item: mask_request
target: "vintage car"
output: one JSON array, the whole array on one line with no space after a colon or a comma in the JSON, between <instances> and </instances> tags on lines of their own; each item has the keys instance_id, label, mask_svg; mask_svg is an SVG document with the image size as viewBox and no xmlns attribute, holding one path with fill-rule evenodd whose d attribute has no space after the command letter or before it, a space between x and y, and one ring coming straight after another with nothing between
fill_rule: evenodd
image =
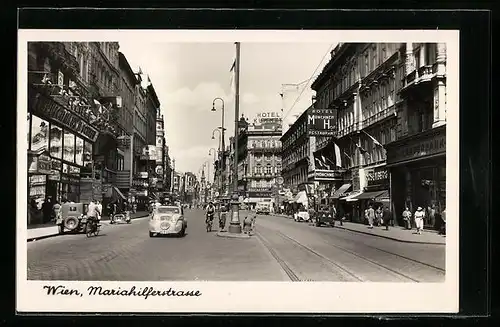
<instances>
[{"instance_id":1,"label":"vintage car","mask_svg":"<svg viewBox=\"0 0 500 327\"><path fill-rule=\"evenodd\" d=\"M87 210L87 205L82 203L63 203L57 215L56 220L59 230L59 234L63 234L65 230L72 232L86 232L87 220L86 212Z\"/></svg>"},{"instance_id":2,"label":"vintage car","mask_svg":"<svg viewBox=\"0 0 500 327\"><path fill-rule=\"evenodd\" d=\"M184 236L187 228L187 222L185 218L183 213L183 209L179 206L157 206L151 214L149 224L149 235L150 237L162 235L171 235Z\"/></svg>"},{"instance_id":3,"label":"vintage car","mask_svg":"<svg viewBox=\"0 0 500 327\"><path fill-rule=\"evenodd\" d=\"M334 226L335 224L334 218L335 219L334 215L331 211L327 206L322 205L320 206L319 206L317 211L315 215L315 224L318 228L319 227L323 225L327 225Z\"/></svg>"}]
</instances>

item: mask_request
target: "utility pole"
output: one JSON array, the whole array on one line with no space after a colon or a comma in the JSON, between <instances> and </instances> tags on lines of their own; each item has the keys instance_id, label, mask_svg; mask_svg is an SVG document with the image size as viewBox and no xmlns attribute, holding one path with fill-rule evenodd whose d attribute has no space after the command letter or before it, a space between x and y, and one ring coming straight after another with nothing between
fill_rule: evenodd
<instances>
[{"instance_id":1,"label":"utility pole","mask_svg":"<svg viewBox=\"0 0 500 327\"><path fill-rule=\"evenodd\" d=\"M240 42L235 42L236 48L235 73L235 139L234 162L233 183L232 206L232 214L230 224L228 229L229 233L236 234L241 234L242 230L240 222L239 213L239 207L238 184L238 139L239 117L239 100L240 64Z\"/></svg>"}]
</instances>

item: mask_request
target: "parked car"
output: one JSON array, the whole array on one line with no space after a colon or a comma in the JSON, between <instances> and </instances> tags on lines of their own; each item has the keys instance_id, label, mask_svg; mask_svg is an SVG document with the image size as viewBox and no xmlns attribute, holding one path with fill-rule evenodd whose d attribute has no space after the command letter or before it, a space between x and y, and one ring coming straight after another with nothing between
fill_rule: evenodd
<instances>
[{"instance_id":1,"label":"parked car","mask_svg":"<svg viewBox=\"0 0 500 327\"><path fill-rule=\"evenodd\" d=\"M171 235L184 236L187 228L187 221L184 216L183 210L180 206L157 206L151 214L149 224L149 235L150 237L162 235Z\"/></svg>"}]
</instances>

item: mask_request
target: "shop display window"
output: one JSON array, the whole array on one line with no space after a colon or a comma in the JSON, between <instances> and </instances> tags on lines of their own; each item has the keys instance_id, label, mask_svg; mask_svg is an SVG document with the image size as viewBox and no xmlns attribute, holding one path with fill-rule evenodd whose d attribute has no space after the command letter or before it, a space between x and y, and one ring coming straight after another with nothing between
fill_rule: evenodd
<instances>
[{"instance_id":1,"label":"shop display window","mask_svg":"<svg viewBox=\"0 0 500 327\"><path fill-rule=\"evenodd\" d=\"M48 122L32 114L32 125L30 145L31 150L35 152L42 152L48 149L49 131L49 126Z\"/></svg>"},{"instance_id":2,"label":"shop display window","mask_svg":"<svg viewBox=\"0 0 500 327\"><path fill-rule=\"evenodd\" d=\"M50 138L50 156L56 158L61 159L63 151L62 150L62 143L63 133L62 129L52 124L51 123L50 134L49 132Z\"/></svg>"},{"instance_id":3,"label":"shop display window","mask_svg":"<svg viewBox=\"0 0 500 327\"><path fill-rule=\"evenodd\" d=\"M68 131L64 131L64 146L63 159L70 162L75 162L75 135Z\"/></svg>"},{"instance_id":4,"label":"shop display window","mask_svg":"<svg viewBox=\"0 0 500 327\"><path fill-rule=\"evenodd\" d=\"M82 166L83 164L84 143L83 139L76 137L75 148L75 163L78 165Z\"/></svg>"}]
</instances>

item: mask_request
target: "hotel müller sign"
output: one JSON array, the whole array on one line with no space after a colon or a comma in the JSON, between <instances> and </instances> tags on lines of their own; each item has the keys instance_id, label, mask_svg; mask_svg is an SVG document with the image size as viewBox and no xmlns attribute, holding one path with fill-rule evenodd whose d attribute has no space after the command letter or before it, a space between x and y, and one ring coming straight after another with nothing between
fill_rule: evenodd
<instances>
[{"instance_id":1,"label":"hotel m\u00fcller sign","mask_svg":"<svg viewBox=\"0 0 500 327\"><path fill-rule=\"evenodd\" d=\"M77 133L94 142L98 139L99 131L84 121L79 117L70 111L66 109L53 100L39 94L36 97L32 107L33 113L38 114L43 117L49 118L55 121Z\"/></svg>"}]
</instances>

